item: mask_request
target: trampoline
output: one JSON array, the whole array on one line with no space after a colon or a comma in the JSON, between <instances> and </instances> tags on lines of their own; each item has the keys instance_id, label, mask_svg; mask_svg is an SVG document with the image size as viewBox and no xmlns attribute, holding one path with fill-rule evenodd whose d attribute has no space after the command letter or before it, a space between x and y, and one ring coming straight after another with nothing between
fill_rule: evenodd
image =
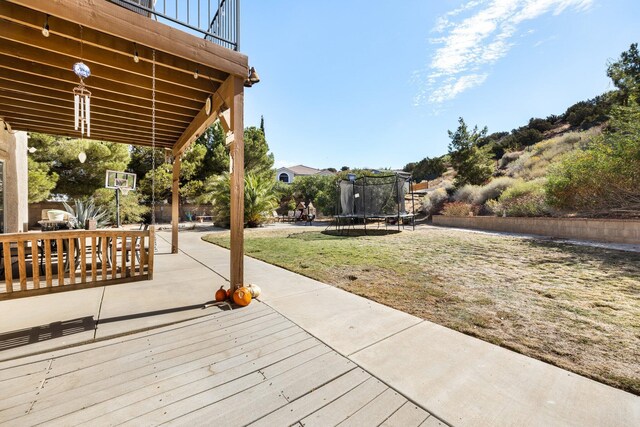
<instances>
[{"instance_id":1,"label":"trampoline","mask_svg":"<svg viewBox=\"0 0 640 427\"><path fill-rule=\"evenodd\" d=\"M408 224L415 230L415 216L411 177L398 174L382 175L364 176L356 179L339 181L337 188L339 194L333 225L340 234L347 233L362 223L366 234L367 226L376 221L378 229L383 222L386 228L390 225L397 225L398 229L403 228ZM411 205L411 212L407 210L405 195L408 191L412 194Z\"/></svg>"}]
</instances>

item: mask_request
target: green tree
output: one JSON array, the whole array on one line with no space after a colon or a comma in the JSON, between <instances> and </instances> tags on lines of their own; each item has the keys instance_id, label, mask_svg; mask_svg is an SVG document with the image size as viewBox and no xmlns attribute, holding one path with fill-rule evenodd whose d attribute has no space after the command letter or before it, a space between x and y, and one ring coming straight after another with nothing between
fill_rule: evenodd
<instances>
[{"instance_id":1,"label":"green tree","mask_svg":"<svg viewBox=\"0 0 640 427\"><path fill-rule=\"evenodd\" d=\"M477 125L470 132L464 120L461 116L458 121L459 125L455 132L448 131L448 134L451 139L449 146L449 154L452 166L456 170L457 174L455 181L456 188L468 184L480 185L484 183L491 175L493 171L493 164L489 150L485 147L478 147L478 142L481 138L485 137L488 131L486 127L479 131Z\"/></svg>"},{"instance_id":2,"label":"green tree","mask_svg":"<svg viewBox=\"0 0 640 427\"><path fill-rule=\"evenodd\" d=\"M244 132L244 155L245 172L260 175L269 176L274 178L273 174L274 158L273 154L269 152L269 148L263 132L259 129L255 127L247 127Z\"/></svg>"},{"instance_id":3,"label":"green tree","mask_svg":"<svg viewBox=\"0 0 640 427\"><path fill-rule=\"evenodd\" d=\"M28 203L34 203L39 202L47 199L52 191L55 187L58 180L58 174L50 171L50 165L46 162L38 162L34 160L29 155L28 160Z\"/></svg>"},{"instance_id":4,"label":"green tree","mask_svg":"<svg viewBox=\"0 0 640 427\"><path fill-rule=\"evenodd\" d=\"M629 50L621 53L620 57L617 61L609 63L607 69L607 76L612 79L613 83L619 90L620 101L624 105L628 105L629 99L640 100L640 55L637 42L630 45Z\"/></svg>"},{"instance_id":5,"label":"green tree","mask_svg":"<svg viewBox=\"0 0 640 427\"><path fill-rule=\"evenodd\" d=\"M420 182L424 180L432 180L437 178L441 176L446 170L444 163L441 158L437 157L432 158L426 157L416 164L412 171L412 176L415 181Z\"/></svg>"},{"instance_id":6,"label":"green tree","mask_svg":"<svg viewBox=\"0 0 640 427\"><path fill-rule=\"evenodd\" d=\"M201 164L196 174L197 178L203 182L213 175L217 175L229 170L229 154L225 144L226 140L223 129L218 121L211 126L197 139L195 144L205 147L205 154Z\"/></svg>"},{"instance_id":7,"label":"green tree","mask_svg":"<svg viewBox=\"0 0 640 427\"><path fill-rule=\"evenodd\" d=\"M53 192L66 194L75 198L92 195L95 190L104 186L105 170L124 170L130 161L129 146L117 143L102 141L72 139L52 137L48 135L33 133L30 139L30 145L36 147L37 151L30 155L35 162L48 164L50 168L50 175L57 174L58 180ZM87 154L87 159L85 163L81 163L78 158L78 154L83 151Z\"/></svg>"}]
</instances>

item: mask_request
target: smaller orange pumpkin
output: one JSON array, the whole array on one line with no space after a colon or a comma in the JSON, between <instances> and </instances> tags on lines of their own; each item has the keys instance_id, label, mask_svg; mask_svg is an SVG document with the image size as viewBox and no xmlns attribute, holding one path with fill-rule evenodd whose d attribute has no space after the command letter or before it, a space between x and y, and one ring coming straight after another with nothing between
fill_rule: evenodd
<instances>
[{"instance_id":1,"label":"smaller orange pumpkin","mask_svg":"<svg viewBox=\"0 0 640 427\"><path fill-rule=\"evenodd\" d=\"M236 304L240 306L246 306L250 304L252 298L251 295L250 290L245 287L241 287L236 290L233 295L233 299Z\"/></svg>"},{"instance_id":2,"label":"smaller orange pumpkin","mask_svg":"<svg viewBox=\"0 0 640 427\"><path fill-rule=\"evenodd\" d=\"M221 286L219 290L217 290L215 294L215 298L216 302L220 302L224 301L227 297L227 293L224 289L224 286Z\"/></svg>"},{"instance_id":3,"label":"smaller orange pumpkin","mask_svg":"<svg viewBox=\"0 0 640 427\"><path fill-rule=\"evenodd\" d=\"M230 287L228 290L227 288L226 295L227 299L233 300L232 299L232 290Z\"/></svg>"}]
</instances>

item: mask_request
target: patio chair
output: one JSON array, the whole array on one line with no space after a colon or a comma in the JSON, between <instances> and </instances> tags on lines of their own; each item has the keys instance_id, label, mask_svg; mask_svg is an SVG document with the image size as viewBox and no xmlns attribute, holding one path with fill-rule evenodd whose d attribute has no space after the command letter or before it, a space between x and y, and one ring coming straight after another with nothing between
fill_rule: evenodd
<instances>
[{"instance_id":1,"label":"patio chair","mask_svg":"<svg viewBox=\"0 0 640 427\"><path fill-rule=\"evenodd\" d=\"M302 219L302 210L296 210L295 212L293 221L295 222Z\"/></svg>"},{"instance_id":2,"label":"patio chair","mask_svg":"<svg viewBox=\"0 0 640 427\"><path fill-rule=\"evenodd\" d=\"M279 221L281 219L280 214L279 216L276 210L273 210L272 213L272 217L275 222Z\"/></svg>"}]
</instances>

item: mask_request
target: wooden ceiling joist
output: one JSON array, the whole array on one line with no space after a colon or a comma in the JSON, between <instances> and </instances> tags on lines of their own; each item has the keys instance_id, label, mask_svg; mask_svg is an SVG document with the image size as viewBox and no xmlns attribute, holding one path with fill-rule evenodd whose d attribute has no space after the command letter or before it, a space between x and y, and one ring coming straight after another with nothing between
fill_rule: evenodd
<instances>
[{"instance_id":1,"label":"wooden ceiling joist","mask_svg":"<svg viewBox=\"0 0 640 427\"><path fill-rule=\"evenodd\" d=\"M74 139L79 139L77 132L69 132L68 128L64 127L55 127L51 125L41 125L34 123L19 121L12 122L12 124L28 132L35 132L48 134L52 134L64 137L68 137ZM150 146L152 145L151 140L141 139L130 137L119 137L107 134L92 132L91 140L102 140L112 142L136 145ZM156 142L156 146L159 148L171 148L173 144L161 142Z\"/></svg>"},{"instance_id":2,"label":"wooden ceiling joist","mask_svg":"<svg viewBox=\"0 0 640 427\"><path fill-rule=\"evenodd\" d=\"M12 75L23 73L27 81L27 75L30 82L37 81L44 79L52 79L74 87L78 85L79 80L71 70L65 70L6 56L3 51L3 46L0 46L0 68L7 69ZM126 96L143 100L147 100L151 98L152 92L151 88L141 88L128 85L119 82L107 81L97 76L92 75L85 82L87 89L93 92L94 89L107 91L122 96ZM198 111L204 103L204 99L200 101L194 101L156 92L156 102L159 104L164 104L169 108L178 107L190 110L186 115L191 115L193 111Z\"/></svg>"},{"instance_id":3,"label":"wooden ceiling joist","mask_svg":"<svg viewBox=\"0 0 640 427\"><path fill-rule=\"evenodd\" d=\"M73 64L81 59L91 67L98 66L104 66L114 68L126 76L125 72L143 77L148 83L144 86L149 86L148 82L152 75L152 64L145 61L135 63L131 56L118 55L96 47L83 45L79 42L52 34L48 37L43 37L41 31L4 20L0 22L0 38L14 42L24 46L29 46L58 55L64 55L70 58L70 63L66 64L66 69L71 69ZM210 92L212 83L205 79L194 79L192 71L189 75L171 70L164 67L156 67L156 80L188 89L197 89L203 92ZM198 66L194 63L193 70Z\"/></svg>"},{"instance_id":4,"label":"wooden ceiling joist","mask_svg":"<svg viewBox=\"0 0 640 427\"><path fill-rule=\"evenodd\" d=\"M19 97L11 98L4 96L0 91L0 106L5 105L9 105L12 111L19 113L32 111L31 115L38 114L38 112L46 111L61 115L73 115L73 105L62 106L54 104L47 104L46 102L21 99ZM94 116L93 120L101 121L105 123L112 123L120 125L123 127L130 126L143 129L152 127L148 117L141 118L123 114L111 114L111 110L99 107L92 109ZM156 133L178 137L184 131L185 126L178 127L160 123L156 119Z\"/></svg>"},{"instance_id":5,"label":"wooden ceiling joist","mask_svg":"<svg viewBox=\"0 0 640 427\"><path fill-rule=\"evenodd\" d=\"M6 109L4 105L0 103L0 117L5 117L9 121L13 118L24 118L34 120L39 117L46 118L51 118L71 125L72 115L66 111L62 112L51 110L44 112L38 110L26 109L11 105L11 109ZM121 122L113 120L106 120L102 118L94 118L91 122L92 129L108 131L110 128L114 128L114 133L118 133L117 128L122 132L122 129L126 129L128 133L134 134L140 136L151 136L151 127L149 123L144 126L134 125L129 122ZM169 141L175 142L181 133L169 132L156 128L156 134L158 138L165 139Z\"/></svg>"},{"instance_id":6,"label":"wooden ceiling joist","mask_svg":"<svg viewBox=\"0 0 640 427\"><path fill-rule=\"evenodd\" d=\"M83 31L82 40L86 45L94 46L129 58L133 57L134 49L133 42L96 31ZM0 16L7 20L41 31L46 15L9 2L0 2ZM160 66L192 76L193 72L193 62L175 56L169 55L161 51L156 51L156 63ZM49 17L50 33L68 38L77 42L81 41L79 25L51 16ZM216 69L200 64L199 71L202 77L211 79L220 83L226 78L227 74ZM136 46L140 61L152 62L152 50L138 42Z\"/></svg>"},{"instance_id":7,"label":"wooden ceiling joist","mask_svg":"<svg viewBox=\"0 0 640 427\"><path fill-rule=\"evenodd\" d=\"M194 36L151 19L146 20L144 26L139 25L140 15L114 4L104 1L69 0L65 1L37 0L11 0L12 3L89 28L124 39L136 42L141 45L199 64L203 64L229 74L245 78L248 74L248 60L246 55L227 49L212 42Z\"/></svg>"},{"instance_id":8,"label":"wooden ceiling joist","mask_svg":"<svg viewBox=\"0 0 640 427\"><path fill-rule=\"evenodd\" d=\"M35 95L42 93L53 93L53 98L61 99L61 102L73 101L72 91L76 84L66 83L58 81L42 76L35 78L23 75L18 75L0 67L0 86L9 89L23 87L23 93L31 93ZM141 99L131 97L117 93L111 93L92 87L90 90L92 94L92 99L113 104L119 104L119 109L126 111L130 108L134 108L138 109L146 114L150 114L152 109L152 104L150 99ZM182 107L156 102L156 112L161 113L169 117L173 117L181 121L187 121L195 112L191 109L186 109ZM13 82L5 85L1 82ZM24 90L25 86L29 90Z\"/></svg>"},{"instance_id":9,"label":"wooden ceiling joist","mask_svg":"<svg viewBox=\"0 0 640 427\"><path fill-rule=\"evenodd\" d=\"M43 70L33 69L33 73L47 74L49 70L56 69L63 78L78 80L72 70L72 65L79 59L63 55L50 55L47 51L29 46L23 45L12 41L4 40L0 48L0 52L4 57L1 62L18 70L22 71L20 62L31 64ZM111 83L118 83L134 90L138 89L151 90L152 84L152 79L133 74L124 73L115 69L95 64L89 64L92 73L90 80L98 79L104 81L103 86L107 86ZM156 93L195 102L203 102L209 92L197 91L159 81L156 81ZM13 59L13 62L5 62L5 58ZM209 86L210 92L213 87L217 88L217 84Z\"/></svg>"},{"instance_id":10,"label":"wooden ceiling joist","mask_svg":"<svg viewBox=\"0 0 640 427\"><path fill-rule=\"evenodd\" d=\"M45 116L30 116L26 115L18 116L10 114L6 114L0 111L0 116L4 117L9 123L17 122L28 123L51 126L57 128L72 128L73 121L66 118L58 118L51 115ZM120 138L132 138L144 140L151 140L151 132L142 132L119 128L116 126L104 126L92 123L91 128L91 139L96 139L94 135L101 135L112 134ZM175 139L156 135L156 143L163 143L172 144ZM75 132L74 138L80 138L79 130ZM86 133L84 138L87 138Z\"/></svg>"},{"instance_id":11,"label":"wooden ceiling joist","mask_svg":"<svg viewBox=\"0 0 640 427\"><path fill-rule=\"evenodd\" d=\"M73 89L80 83L71 68L80 59L91 68L92 75L84 82L91 93L91 138L135 145L152 145L152 98L155 98L155 142L159 148L172 148L175 155L180 155L214 121L225 100L229 103L229 82L247 77L248 71L247 56L158 22L106 1L66 0L0 0L0 116L6 119L14 129L54 134L74 138L82 136L73 127ZM42 36L42 27L48 14L49 37ZM155 50L155 92L152 91L153 71L152 54ZM204 104L209 97L212 101L211 111L207 112ZM134 48L140 61L133 61ZM197 68L198 78L193 77Z\"/></svg>"}]
</instances>

